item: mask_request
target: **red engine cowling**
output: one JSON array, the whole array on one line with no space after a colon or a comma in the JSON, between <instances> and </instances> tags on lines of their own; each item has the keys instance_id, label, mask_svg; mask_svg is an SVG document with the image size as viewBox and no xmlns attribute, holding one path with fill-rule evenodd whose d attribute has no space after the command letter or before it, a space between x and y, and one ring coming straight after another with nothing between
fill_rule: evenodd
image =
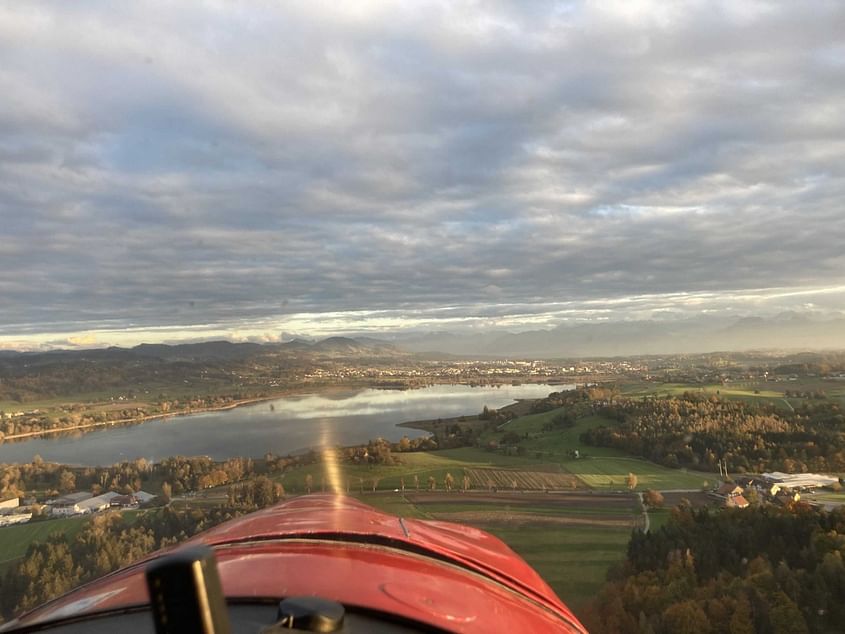
<instances>
[{"instance_id":1,"label":"red engine cowling","mask_svg":"<svg viewBox=\"0 0 845 634\"><path fill-rule=\"evenodd\" d=\"M214 549L226 602L264 601L294 596L319 596L373 614L381 614L443 630L465 632L587 632L581 624L532 568L498 539L479 529L445 522L402 519L378 511L352 498L332 495L303 496L220 525L176 548L204 544ZM145 606L150 602L145 579L145 567L167 554L165 550L77 589L26 614L6 626L10 629L67 620L79 622L81 618Z\"/></svg>"}]
</instances>

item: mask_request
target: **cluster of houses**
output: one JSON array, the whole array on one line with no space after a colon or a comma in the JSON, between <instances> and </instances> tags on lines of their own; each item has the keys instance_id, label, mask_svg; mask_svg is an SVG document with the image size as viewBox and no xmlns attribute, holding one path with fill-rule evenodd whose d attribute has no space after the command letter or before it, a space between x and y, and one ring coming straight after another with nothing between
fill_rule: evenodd
<instances>
[{"instance_id":1,"label":"cluster of houses","mask_svg":"<svg viewBox=\"0 0 845 634\"><path fill-rule=\"evenodd\" d=\"M802 493L811 492L818 488L831 487L842 483L836 477L813 473L789 474L775 471L764 473L758 477L739 478L736 482L725 482L709 494L720 501L725 507L746 508L749 504L746 494L750 490L754 490L756 498L777 504L784 504L794 501L800 501Z\"/></svg>"}]
</instances>

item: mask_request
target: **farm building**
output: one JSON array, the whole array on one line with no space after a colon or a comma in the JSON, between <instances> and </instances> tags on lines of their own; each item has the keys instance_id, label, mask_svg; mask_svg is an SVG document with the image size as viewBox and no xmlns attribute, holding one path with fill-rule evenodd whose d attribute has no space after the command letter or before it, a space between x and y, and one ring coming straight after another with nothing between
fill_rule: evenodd
<instances>
[{"instance_id":1,"label":"farm building","mask_svg":"<svg viewBox=\"0 0 845 634\"><path fill-rule=\"evenodd\" d=\"M789 474L777 472L763 473L762 478L770 485L778 484L780 488L799 489L811 489L833 485L839 483L838 477L810 473L794 474Z\"/></svg>"},{"instance_id":2,"label":"farm building","mask_svg":"<svg viewBox=\"0 0 845 634\"><path fill-rule=\"evenodd\" d=\"M0 514L0 527L28 522L32 518L32 513L23 513L5 512Z\"/></svg>"},{"instance_id":3,"label":"farm building","mask_svg":"<svg viewBox=\"0 0 845 634\"><path fill-rule=\"evenodd\" d=\"M711 491L709 495L720 500L725 507L736 508L746 508L750 504L744 496L745 491L742 487L733 482L725 482L715 490Z\"/></svg>"},{"instance_id":4,"label":"farm building","mask_svg":"<svg viewBox=\"0 0 845 634\"><path fill-rule=\"evenodd\" d=\"M47 503L51 508L54 515L73 515L81 512L77 507L78 504L93 497L90 492L78 492L76 493L68 494L52 500L48 500Z\"/></svg>"},{"instance_id":5,"label":"farm building","mask_svg":"<svg viewBox=\"0 0 845 634\"><path fill-rule=\"evenodd\" d=\"M133 508L138 507L139 503L137 499L134 495L118 495L110 500L110 506L113 508Z\"/></svg>"},{"instance_id":6,"label":"farm building","mask_svg":"<svg viewBox=\"0 0 845 634\"><path fill-rule=\"evenodd\" d=\"M106 509L110 507L112 498L117 497L119 494L112 492L108 492L99 496L93 497L90 493L84 492L74 493L50 502L53 515L71 515L91 513Z\"/></svg>"},{"instance_id":7,"label":"farm building","mask_svg":"<svg viewBox=\"0 0 845 634\"><path fill-rule=\"evenodd\" d=\"M724 506L728 508L745 508L749 506L749 503L744 496L740 494L741 495L728 496L725 501Z\"/></svg>"},{"instance_id":8,"label":"farm building","mask_svg":"<svg viewBox=\"0 0 845 634\"><path fill-rule=\"evenodd\" d=\"M14 497L7 500L0 502L0 509L10 509L19 507L20 501L18 497Z\"/></svg>"},{"instance_id":9,"label":"farm building","mask_svg":"<svg viewBox=\"0 0 845 634\"><path fill-rule=\"evenodd\" d=\"M138 491L133 494L140 504L143 504L149 502L157 497L157 496L147 492L143 491Z\"/></svg>"},{"instance_id":10,"label":"farm building","mask_svg":"<svg viewBox=\"0 0 845 634\"><path fill-rule=\"evenodd\" d=\"M716 493L721 496L728 497L741 495L744 493L744 489L740 486L732 482L725 482L717 489Z\"/></svg>"},{"instance_id":11,"label":"farm building","mask_svg":"<svg viewBox=\"0 0 845 634\"><path fill-rule=\"evenodd\" d=\"M111 500L120 495L114 492L108 492L99 496L90 498L77 504L80 513L94 513L109 508L111 505Z\"/></svg>"}]
</instances>

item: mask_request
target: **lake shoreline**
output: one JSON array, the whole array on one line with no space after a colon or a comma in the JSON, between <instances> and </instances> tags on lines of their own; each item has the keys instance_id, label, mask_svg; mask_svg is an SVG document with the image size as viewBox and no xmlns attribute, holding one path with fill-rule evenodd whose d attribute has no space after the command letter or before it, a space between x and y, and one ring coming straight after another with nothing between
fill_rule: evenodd
<instances>
[{"instance_id":1,"label":"lake shoreline","mask_svg":"<svg viewBox=\"0 0 845 634\"><path fill-rule=\"evenodd\" d=\"M29 439L44 438L62 434L85 433L111 427L137 425L152 421L169 419L200 414L227 411L246 406L269 402L288 397L303 396L371 389L378 390L407 391L442 385L467 385L480 388L502 385L510 385L510 383L496 383L474 384L468 382L436 381L425 385L413 386L406 385L400 386L376 385L356 383L316 386L312 388L289 388L270 395L239 400L222 405L198 408L191 408L174 412L161 413L115 420L88 423L45 430L41 430L10 435L0 438L0 446L6 442L25 442ZM397 423L397 426L431 432L431 427L436 419ZM542 382L524 381L521 384L546 384ZM456 416L445 420L456 421L463 416ZM428 423L428 427L418 427ZM465 413L464 417L473 416Z\"/></svg>"},{"instance_id":2,"label":"lake shoreline","mask_svg":"<svg viewBox=\"0 0 845 634\"><path fill-rule=\"evenodd\" d=\"M478 420L478 414L466 414L446 418L428 419L409 421L397 423L397 427L412 429L434 433L445 425ZM498 408L498 412L522 409L526 403L531 402L537 399L517 399L514 403ZM522 411L516 411L516 415L523 415Z\"/></svg>"}]
</instances>

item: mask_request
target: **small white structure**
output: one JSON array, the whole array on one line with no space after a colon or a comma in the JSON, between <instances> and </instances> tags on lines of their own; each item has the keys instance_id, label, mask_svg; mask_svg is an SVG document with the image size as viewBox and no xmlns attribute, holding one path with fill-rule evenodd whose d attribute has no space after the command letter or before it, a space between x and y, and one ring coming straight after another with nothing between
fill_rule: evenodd
<instances>
[{"instance_id":1,"label":"small white structure","mask_svg":"<svg viewBox=\"0 0 845 634\"><path fill-rule=\"evenodd\" d=\"M28 522L32 517L32 513L9 513L7 514L0 514L0 527L24 523Z\"/></svg>"},{"instance_id":2,"label":"small white structure","mask_svg":"<svg viewBox=\"0 0 845 634\"><path fill-rule=\"evenodd\" d=\"M16 497L0 502L0 509L9 509L16 508L20 506L20 501L18 497Z\"/></svg>"}]
</instances>

